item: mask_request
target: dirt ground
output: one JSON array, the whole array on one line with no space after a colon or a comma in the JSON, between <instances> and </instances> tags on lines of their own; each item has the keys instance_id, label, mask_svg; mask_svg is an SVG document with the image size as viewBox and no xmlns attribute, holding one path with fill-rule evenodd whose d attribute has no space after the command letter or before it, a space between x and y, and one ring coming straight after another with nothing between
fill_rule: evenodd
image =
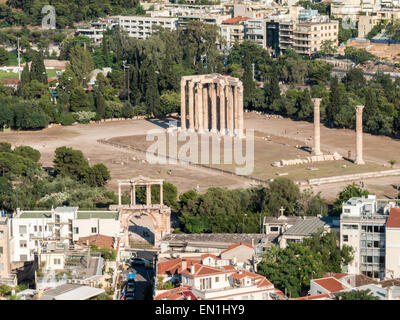
<instances>
[{"instance_id":1,"label":"dirt ground","mask_svg":"<svg viewBox=\"0 0 400 320\"><path fill-rule=\"evenodd\" d=\"M148 130L167 126L167 120L158 121L138 120L114 121L97 124L66 126L68 127L57 126L40 131L27 131L0 133L0 141L7 141L15 145L28 145L39 150L42 155L41 161L44 166L51 166L55 149L60 146L68 146L82 151L92 165L98 162L104 162L110 170L112 177L108 187L116 191L116 180L142 175L150 177L161 177L177 186L179 194L198 185L201 193L211 186L223 186L231 188L246 187L250 186L249 182L242 178L216 172L211 170L178 164L174 165L152 165L144 161L145 156L142 152L120 150L107 145L97 143L97 139L107 139L125 137L130 140L137 136L138 142L143 138L143 134ZM245 128L255 129L262 134L275 136L275 142L287 142L287 154L278 149L257 148L270 142L263 141L256 143L256 148L261 150L261 156L269 161L257 160L264 163L266 168L271 169L268 153L276 153L272 158L289 159L301 150L293 148L296 144L307 145L312 145L313 123L285 119L267 119L263 116L252 113L245 113ZM400 157L400 142L391 138L364 134L364 157L368 164L363 169L370 165L372 170L389 169L388 161L393 159L399 163ZM321 145L322 151L335 151L347 155L350 149L353 158L355 154L355 131L345 129L332 129L321 126ZM393 197L397 192L392 185L400 185L400 176L363 180L364 184L367 189L381 197ZM329 200L334 199L339 191L349 183L336 183L313 187L316 192L321 191L323 196ZM302 175L314 174L319 171L310 171L303 168L294 168L286 167L280 168L283 172L300 170ZM341 166L328 173L328 175L345 174L338 171ZM255 174L258 169L256 159ZM271 177L268 171L264 176Z\"/></svg>"}]
</instances>

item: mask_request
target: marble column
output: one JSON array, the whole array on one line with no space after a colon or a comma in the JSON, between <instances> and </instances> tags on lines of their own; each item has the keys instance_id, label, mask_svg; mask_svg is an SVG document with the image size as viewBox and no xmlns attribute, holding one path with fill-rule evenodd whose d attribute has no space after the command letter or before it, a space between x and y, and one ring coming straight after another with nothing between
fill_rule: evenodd
<instances>
[{"instance_id":1,"label":"marble column","mask_svg":"<svg viewBox=\"0 0 400 320\"><path fill-rule=\"evenodd\" d=\"M186 130L186 81L182 79L181 82L181 130Z\"/></svg>"},{"instance_id":2,"label":"marble column","mask_svg":"<svg viewBox=\"0 0 400 320\"><path fill-rule=\"evenodd\" d=\"M243 137L244 135L244 125L243 106L243 86L241 82L238 86L238 135L239 137Z\"/></svg>"},{"instance_id":3,"label":"marble column","mask_svg":"<svg viewBox=\"0 0 400 320\"><path fill-rule=\"evenodd\" d=\"M238 121L239 123L238 108L238 88L236 84L233 88L233 93L234 91L233 98L233 106L234 124L234 134L237 135L238 135L239 129L238 131L239 126Z\"/></svg>"},{"instance_id":4,"label":"marble column","mask_svg":"<svg viewBox=\"0 0 400 320\"><path fill-rule=\"evenodd\" d=\"M188 86L188 90L189 108L189 129L190 131L194 131L194 83L191 81L190 81Z\"/></svg>"},{"instance_id":5,"label":"marble column","mask_svg":"<svg viewBox=\"0 0 400 320\"><path fill-rule=\"evenodd\" d=\"M211 91L211 117L212 115L211 132L213 133L217 133L217 107L215 83L211 83L209 88Z\"/></svg>"},{"instance_id":6,"label":"marble column","mask_svg":"<svg viewBox=\"0 0 400 320\"><path fill-rule=\"evenodd\" d=\"M196 87L197 91L196 96L197 97L196 102L196 115L198 120L198 124L196 126L198 133L203 133L203 126L204 122L203 117L204 119L203 108L203 96L202 91L203 87L202 83L197 83Z\"/></svg>"},{"instance_id":7,"label":"marble column","mask_svg":"<svg viewBox=\"0 0 400 320\"><path fill-rule=\"evenodd\" d=\"M225 113L225 94L224 85L222 84L218 84L218 91L220 104L219 108L220 110L219 115L220 113L220 134L223 135L226 133L225 120L226 122Z\"/></svg>"},{"instance_id":8,"label":"marble column","mask_svg":"<svg viewBox=\"0 0 400 320\"><path fill-rule=\"evenodd\" d=\"M360 105L356 106L356 158L355 163L360 165L365 164L364 160L363 159L363 130L362 115L364 106L363 105Z\"/></svg>"},{"instance_id":9,"label":"marble column","mask_svg":"<svg viewBox=\"0 0 400 320\"><path fill-rule=\"evenodd\" d=\"M208 132L209 130L209 110L208 89L208 85L204 85L202 90L203 90L202 94L203 100L202 98L203 106L203 119L204 123L203 128L205 132Z\"/></svg>"},{"instance_id":10,"label":"marble column","mask_svg":"<svg viewBox=\"0 0 400 320\"><path fill-rule=\"evenodd\" d=\"M229 101L228 104L229 116L227 117L229 134L230 135L232 136L234 132L234 109L233 94L233 90L232 86L229 85L227 86L228 90Z\"/></svg>"},{"instance_id":11,"label":"marble column","mask_svg":"<svg viewBox=\"0 0 400 320\"><path fill-rule=\"evenodd\" d=\"M146 206L151 206L151 186L152 185L148 184L146 186Z\"/></svg>"},{"instance_id":12,"label":"marble column","mask_svg":"<svg viewBox=\"0 0 400 320\"><path fill-rule=\"evenodd\" d=\"M314 98L313 100L312 98L314 105L314 143L313 154L316 155L322 155L322 153L320 149L320 104L322 99L320 98Z\"/></svg>"},{"instance_id":13,"label":"marble column","mask_svg":"<svg viewBox=\"0 0 400 320\"><path fill-rule=\"evenodd\" d=\"M133 200L132 202L134 207L136 204L136 186L134 185L132 187L132 191Z\"/></svg>"}]
</instances>

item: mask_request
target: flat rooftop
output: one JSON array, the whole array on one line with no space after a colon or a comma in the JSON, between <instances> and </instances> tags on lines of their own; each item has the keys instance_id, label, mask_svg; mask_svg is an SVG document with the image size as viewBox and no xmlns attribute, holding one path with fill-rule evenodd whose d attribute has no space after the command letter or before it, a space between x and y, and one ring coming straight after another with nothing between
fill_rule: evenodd
<instances>
[{"instance_id":1,"label":"flat rooftop","mask_svg":"<svg viewBox=\"0 0 400 320\"><path fill-rule=\"evenodd\" d=\"M110 211L106 210L100 211L79 211L77 207L57 207L54 211L56 214L71 213L77 212L77 219L111 219L118 220L119 216L119 211ZM32 219L51 219L51 210L39 210L31 211L21 211L19 218Z\"/></svg>"},{"instance_id":2,"label":"flat rooftop","mask_svg":"<svg viewBox=\"0 0 400 320\"><path fill-rule=\"evenodd\" d=\"M210 233L208 234L170 234L165 236L161 241L167 242L165 241L172 242L198 242L209 243L230 244L241 243L239 242L246 243L252 243L252 239L255 243L259 243L263 239L268 238L268 235L262 234L238 234L216 233Z\"/></svg>"},{"instance_id":3,"label":"flat rooftop","mask_svg":"<svg viewBox=\"0 0 400 320\"><path fill-rule=\"evenodd\" d=\"M300 220L297 222L285 232L284 231L284 235L288 235L307 236L312 235L312 234L317 232L322 228L331 224L331 219L314 217L313 218L309 218L304 220Z\"/></svg>"}]
</instances>

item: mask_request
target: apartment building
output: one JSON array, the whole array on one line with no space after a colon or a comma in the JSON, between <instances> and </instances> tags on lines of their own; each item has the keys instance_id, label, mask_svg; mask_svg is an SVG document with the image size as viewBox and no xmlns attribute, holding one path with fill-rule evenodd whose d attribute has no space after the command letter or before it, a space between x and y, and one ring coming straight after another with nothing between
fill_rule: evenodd
<instances>
[{"instance_id":1,"label":"apartment building","mask_svg":"<svg viewBox=\"0 0 400 320\"><path fill-rule=\"evenodd\" d=\"M175 30L177 26L178 18L174 17L158 17L136 16L115 16L111 18L114 24L119 26L123 30L127 32L129 36L134 38L141 39L145 39L152 35L156 30L156 26L171 30Z\"/></svg>"},{"instance_id":2,"label":"apartment building","mask_svg":"<svg viewBox=\"0 0 400 320\"><path fill-rule=\"evenodd\" d=\"M86 28L79 28L75 31L75 35L81 35L89 37L94 43L95 44L100 44L102 40L103 36L103 34L109 27L110 29L116 24L109 23L105 21L98 21L90 24L90 26Z\"/></svg>"},{"instance_id":3,"label":"apartment building","mask_svg":"<svg viewBox=\"0 0 400 320\"><path fill-rule=\"evenodd\" d=\"M248 19L244 24L244 35L245 39L254 42L258 44L264 48L266 47L266 23L265 19L261 18L257 18L253 19Z\"/></svg>"},{"instance_id":4,"label":"apartment building","mask_svg":"<svg viewBox=\"0 0 400 320\"><path fill-rule=\"evenodd\" d=\"M178 18L178 26L184 28L185 28L188 23L192 21L200 21L204 23L210 24L214 24L218 26L220 26L222 23L224 21L231 18L231 16L230 15L210 14L200 14L196 15L180 16Z\"/></svg>"},{"instance_id":5,"label":"apartment building","mask_svg":"<svg viewBox=\"0 0 400 320\"><path fill-rule=\"evenodd\" d=\"M243 41L244 37L244 22L250 18L244 17L235 17L223 21L221 24L220 29L220 34L223 39L224 39L225 43L224 48L229 50L235 42L236 41L240 43Z\"/></svg>"},{"instance_id":6,"label":"apartment building","mask_svg":"<svg viewBox=\"0 0 400 320\"><path fill-rule=\"evenodd\" d=\"M117 237L120 231L119 211L81 211L76 207L59 207L49 211L27 211L18 209L16 215L11 219L12 233L11 244L12 250L11 261L33 261L35 253L39 252L42 247L49 242L55 242L58 247L67 247L71 245L82 237L99 234L113 237Z\"/></svg>"},{"instance_id":7,"label":"apartment building","mask_svg":"<svg viewBox=\"0 0 400 320\"><path fill-rule=\"evenodd\" d=\"M11 230L10 219L5 216L1 216L0 219L0 284L16 285L16 276L11 273L11 261L12 249L10 245Z\"/></svg>"},{"instance_id":8,"label":"apartment building","mask_svg":"<svg viewBox=\"0 0 400 320\"><path fill-rule=\"evenodd\" d=\"M350 199L342 205L342 213L340 217L340 247L347 245L354 247L354 259L347 267L347 272L354 274L362 274L375 279L384 279L386 275L386 262L389 258L385 252L386 244L385 232L387 219L390 209L394 207L395 203L391 201L377 200L375 195L369 195L367 198L363 197L355 197ZM390 238L391 244L396 243L400 246L400 239L394 239Z\"/></svg>"},{"instance_id":9,"label":"apartment building","mask_svg":"<svg viewBox=\"0 0 400 320\"><path fill-rule=\"evenodd\" d=\"M378 25L386 20L390 21L392 20L396 20L400 19L400 9L383 9L381 10L375 10L370 12L366 11L364 15L360 15L358 19L358 37L366 37L371 30L372 30L374 26Z\"/></svg>"},{"instance_id":10,"label":"apartment building","mask_svg":"<svg viewBox=\"0 0 400 320\"><path fill-rule=\"evenodd\" d=\"M386 278L389 279L396 279L400 278L400 208L392 208L389 213L388 219L386 224L385 243L386 244L385 248Z\"/></svg>"}]
</instances>

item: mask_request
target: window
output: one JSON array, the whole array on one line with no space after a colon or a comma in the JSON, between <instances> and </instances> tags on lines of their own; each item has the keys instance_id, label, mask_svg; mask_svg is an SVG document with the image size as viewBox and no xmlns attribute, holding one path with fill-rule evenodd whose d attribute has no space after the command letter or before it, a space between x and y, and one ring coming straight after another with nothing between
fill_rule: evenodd
<instances>
[{"instance_id":1,"label":"window","mask_svg":"<svg viewBox=\"0 0 400 320\"><path fill-rule=\"evenodd\" d=\"M344 224L343 227L343 229L347 229L346 230L350 229L354 230L358 230L358 225L356 225Z\"/></svg>"},{"instance_id":2,"label":"window","mask_svg":"<svg viewBox=\"0 0 400 320\"><path fill-rule=\"evenodd\" d=\"M215 282L219 282L219 277L216 277L215 280Z\"/></svg>"},{"instance_id":3,"label":"window","mask_svg":"<svg viewBox=\"0 0 400 320\"><path fill-rule=\"evenodd\" d=\"M20 248L27 248L27 241L25 240L21 240L20 243Z\"/></svg>"},{"instance_id":4,"label":"window","mask_svg":"<svg viewBox=\"0 0 400 320\"><path fill-rule=\"evenodd\" d=\"M51 226L49 226L49 231L52 232L53 231L53 227Z\"/></svg>"},{"instance_id":5,"label":"window","mask_svg":"<svg viewBox=\"0 0 400 320\"><path fill-rule=\"evenodd\" d=\"M20 225L19 228L19 233L22 234L26 234L27 232L27 227L24 225Z\"/></svg>"},{"instance_id":6,"label":"window","mask_svg":"<svg viewBox=\"0 0 400 320\"><path fill-rule=\"evenodd\" d=\"M77 234L79 234L79 228L77 227L74 228L74 233Z\"/></svg>"},{"instance_id":7,"label":"window","mask_svg":"<svg viewBox=\"0 0 400 320\"><path fill-rule=\"evenodd\" d=\"M92 227L91 230L92 233L97 233L97 228L96 227Z\"/></svg>"},{"instance_id":8,"label":"window","mask_svg":"<svg viewBox=\"0 0 400 320\"><path fill-rule=\"evenodd\" d=\"M0 240L3 240L4 236L4 231L0 231Z\"/></svg>"},{"instance_id":9,"label":"window","mask_svg":"<svg viewBox=\"0 0 400 320\"><path fill-rule=\"evenodd\" d=\"M0 254L3 254L3 247L0 247Z\"/></svg>"},{"instance_id":10,"label":"window","mask_svg":"<svg viewBox=\"0 0 400 320\"><path fill-rule=\"evenodd\" d=\"M270 231L273 232L278 232L279 231L279 227L270 227Z\"/></svg>"},{"instance_id":11,"label":"window","mask_svg":"<svg viewBox=\"0 0 400 320\"><path fill-rule=\"evenodd\" d=\"M34 228L34 232L37 232L37 226L35 224Z\"/></svg>"},{"instance_id":12,"label":"window","mask_svg":"<svg viewBox=\"0 0 400 320\"><path fill-rule=\"evenodd\" d=\"M343 235L343 242L348 242L348 235Z\"/></svg>"},{"instance_id":13,"label":"window","mask_svg":"<svg viewBox=\"0 0 400 320\"><path fill-rule=\"evenodd\" d=\"M39 226L39 232L42 232L42 226Z\"/></svg>"},{"instance_id":14,"label":"window","mask_svg":"<svg viewBox=\"0 0 400 320\"><path fill-rule=\"evenodd\" d=\"M362 248L366 248L366 241L364 240L361 241L361 246Z\"/></svg>"},{"instance_id":15,"label":"window","mask_svg":"<svg viewBox=\"0 0 400 320\"><path fill-rule=\"evenodd\" d=\"M60 265L61 263L61 259L54 259L54 265Z\"/></svg>"},{"instance_id":16,"label":"window","mask_svg":"<svg viewBox=\"0 0 400 320\"><path fill-rule=\"evenodd\" d=\"M211 288L211 278L212 277L208 278L201 279L200 284L200 290L206 290Z\"/></svg>"}]
</instances>

